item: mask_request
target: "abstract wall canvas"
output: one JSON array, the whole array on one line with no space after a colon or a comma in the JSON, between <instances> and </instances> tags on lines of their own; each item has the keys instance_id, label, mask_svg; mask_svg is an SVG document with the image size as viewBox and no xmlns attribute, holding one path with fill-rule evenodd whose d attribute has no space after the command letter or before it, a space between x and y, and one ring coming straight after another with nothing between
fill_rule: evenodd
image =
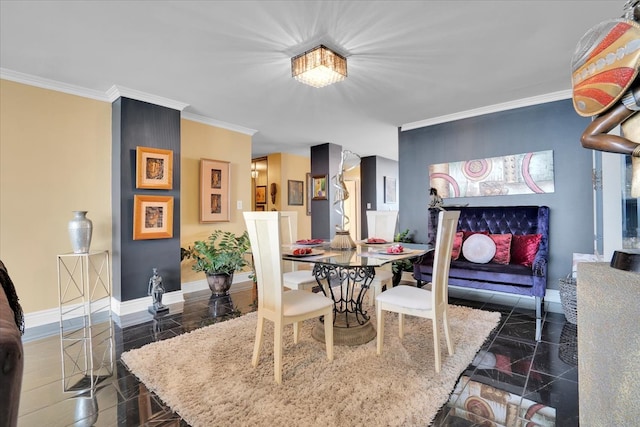
<instances>
[{"instance_id":1,"label":"abstract wall canvas","mask_svg":"<svg viewBox=\"0 0 640 427\"><path fill-rule=\"evenodd\" d=\"M547 150L490 158L429 165L430 186L437 189L439 195L444 198L474 197L508 195L550 193L554 192L554 175L553 150Z\"/></svg>"}]
</instances>

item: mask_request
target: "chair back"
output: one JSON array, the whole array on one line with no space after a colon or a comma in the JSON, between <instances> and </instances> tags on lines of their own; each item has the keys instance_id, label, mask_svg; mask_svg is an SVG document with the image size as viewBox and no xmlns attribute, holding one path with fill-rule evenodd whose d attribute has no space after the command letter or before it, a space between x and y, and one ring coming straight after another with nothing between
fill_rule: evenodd
<instances>
[{"instance_id":1,"label":"chair back","mask_svg":"<svg viewBox=\"0 0 640 427\"><path fill-rule=\"evenodd\" d=\"M439 214L432 275L432 292L434 308L441 304L447 304L448 300L448 281L451 258L451 252L460 214L460 211L440 211Z\"/></svg>"},{"instance_id":2,"label":"chair back","mask_svg":"<svg viewBox=\"0 0 640 427\"><path fill-rule=\"evenodd\" d=\"M297 228L298 214L294 211L280 211L280 220L282 245L287 245L295 243L298 240L297 235ZM284 262L286 271L297 271L297 263L293 261Z\"/></svg>"},{"instance_id":3,"label":"chair back","mask_svg":"<svg viewBox=\"0 0 640 427\"><path fill-rule=\"evenodd\" d=\"M283 281L282 277L281 230L281 212L243 212L252 252L258 291L258 309L278 312L282 310Z\"/></svg>"},{"instance_id":4,"label":"chair back","mask_svg":"<svg viewBox=\"0 0 640 427\"><path fill-rule=\"evenodd\" d=\"M367 221L368 237L371 238L375 237L384 239L389 242L394 241L398 217L398 211L366 211Z\"/></svg>"},{"instance_id":5,"label":"chair back","mask_svg":"<svg viewBox=\"0 0 640 427\"><path fill-rule=\"evenodd\" d=\"M297 228L298 216L297 212L293 211L280 211L281 216L280 216L282 243L284 245L295 243L297 240Z\"/></svg>"}]
</instances>

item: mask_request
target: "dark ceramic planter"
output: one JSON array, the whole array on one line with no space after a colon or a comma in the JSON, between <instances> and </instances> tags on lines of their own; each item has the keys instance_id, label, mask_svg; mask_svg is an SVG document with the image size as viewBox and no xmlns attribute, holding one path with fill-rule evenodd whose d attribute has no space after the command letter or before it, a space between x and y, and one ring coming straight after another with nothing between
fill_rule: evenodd
<instances>
[{"instance_id":1,"label":"dark ceramic planter","mask_svg":"<svg viewBox=\"0 0 640 427\"><path fill-rule=\"evenodd\" d=\"M229 291L233 280L233 274L219 273L206 273L207 280L208 284L213 296L224 296L229 295Z\"/></svg>"}]
</instances>

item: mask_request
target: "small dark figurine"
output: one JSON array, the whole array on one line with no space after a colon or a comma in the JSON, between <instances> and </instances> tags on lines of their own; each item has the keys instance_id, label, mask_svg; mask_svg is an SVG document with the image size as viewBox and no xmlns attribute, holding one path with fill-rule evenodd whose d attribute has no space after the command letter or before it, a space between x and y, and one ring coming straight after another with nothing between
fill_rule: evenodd
<instances>
[{"instance_id":1,"label":"small dark figurine","mask_svg":"<svg viewBox=\"0 0 640 427\"><path fill-rule=\"evenodd\" d=\"M170 309L162 304L162 298L165 291L162 282L162 277L158 273L157 268L153 268L153 275L149 280L148 291L148 295L152 296L153 300L153 306L149 306L149 312L153 314L158 314L166 312Z\"/></svg>"},{"instance_id":2,"label":"small dark figurine","mask_svg":"<svg viewBox=\"0 0 640 427\"><path fill-rule=\"evenodd\" d=\"M438 209L443 210L443 201L442 197L438 196L437 189L432 187L431 189L430 187L430 197L429 208L434 208Z\"/></svg>"}]
</instances>

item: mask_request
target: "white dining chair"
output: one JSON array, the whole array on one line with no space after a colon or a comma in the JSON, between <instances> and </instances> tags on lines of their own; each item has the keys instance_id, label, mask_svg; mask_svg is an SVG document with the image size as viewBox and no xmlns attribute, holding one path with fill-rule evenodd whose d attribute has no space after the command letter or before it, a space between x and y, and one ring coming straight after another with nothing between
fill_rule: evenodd
<instances>
[{"instance_id":1,"label":"white dining chair","mask_svg":"<svg viewBox=\"0 0 640 427\"><path fill-rule=\"evenodd\" d=\"M366 211L367 219L368 238L380 238L390 242L394 241L398 217L398 211ZM390 290L393 280L393 272L386 269L378 268L375 272L375 276L370 285L370 299L372 306L375 302L376 296L382 292L383 286Z\"/></svg>"},{"instance_id":2,"label":"white dining chair","mask_svg":"<svg viewBox=\"0 0 640 427\"><path fill-rule=\"evenodd\" d=\"M453 349L448 322L448 280L451 258L451 251L460 213L459 211L440 211L434 256L431 290L405 285L400 285L386 290L376 297L377 333L377 355L381 354L383 345L384 331L384 312L388 311L398 313L399 335L403 339L404 314L432 319L436 373L440 371L441 365L439 323L442 323L444 331L449 355L453 354Z\"/></svg>"},{"instance_id":3,"label":"white dining chair","mask_svg":"<svg viewBox=\"0 0 640 427\"><path fill-rule=\"evenodd\" d=\"M321 294L298 290L284 290L282 276L282 253L281 212L243 212L251 245L258 290L257 327L251 366L257 367L263 338L264 320L271 320L274 324L274 377L277 384L282 384L282 370L283 332L285 325L293 324L294 343L298 343L300 331L300 322L305 320L324 316L324 329L327 358L333 361L333 314L334 304L333 300Z\"/></svg>"},{"instance_id":4,"label":"white dining chair","mask_svg":"<svg viewBox=\"0 0 640 427\"><path fill-rule=\"evenodd\" d=\"M312 270L308 269L299 269L298 266L301 263L294 261L287 261L290 265L291 271L283 272L283 280L284 286L290 289L301 290L307 290L311 291L318 284ZM281 211L282 245L289 245L297 242L297 212L293 211Z\"/></svg>"}]
</instances>

